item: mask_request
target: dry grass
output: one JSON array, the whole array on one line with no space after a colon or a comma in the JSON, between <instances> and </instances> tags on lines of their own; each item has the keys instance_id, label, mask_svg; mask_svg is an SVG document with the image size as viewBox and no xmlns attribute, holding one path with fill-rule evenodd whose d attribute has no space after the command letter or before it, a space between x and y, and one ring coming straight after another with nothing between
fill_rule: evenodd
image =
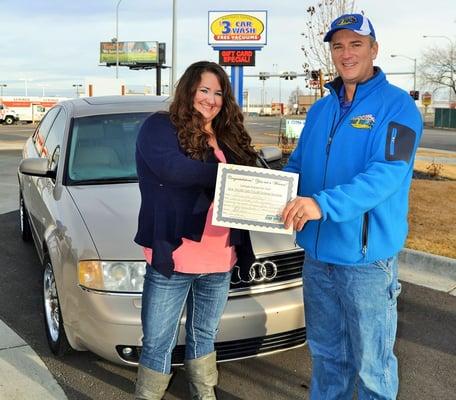
<instances>
[{"instance_id":1,"label":"dry grass","mask_svg":"<svg viewBox=\"0 0 456 400\"><path fill-rule=\"evenodd\" d=\"M409 226L409 235L406 243L406 247L447 257L456 258L456 181L429 180L423 179L415 179L412 183L410 195Z\"/></svg>"},{"instance_id":2,"label":"dry grass","mask_svg":"<svg viewBox=\"0 0 456 400\"><path fill-rule=\"evenodd\" d=\"M456 164L447 164L439 163L438 157L456 159L456 153L443 153L419 150L417 155L432 157L436 157L433 162L417 160L415 161L414 170L426 173L438 171L438 179L413 179L410 195L409 226L409 234L405 247L453 258L456 258Z\"/></svg>"},{"instance_id":3,"label":"dry grass","mask_svg":"<svg viewBox=\"0 0 456 400\"><path fill-rule=\"evenodd\" d=\"M439 174L442 178L446 178L456 180L456 164L447 164L439 163L437 159L434 162L434 164L442 166L440 171ZM419 160L416 160L414 165L414 169L418 171L424 172L428 172L429 170L428 168L431 166L432 162Z\"/></svg>"}]
</instances>

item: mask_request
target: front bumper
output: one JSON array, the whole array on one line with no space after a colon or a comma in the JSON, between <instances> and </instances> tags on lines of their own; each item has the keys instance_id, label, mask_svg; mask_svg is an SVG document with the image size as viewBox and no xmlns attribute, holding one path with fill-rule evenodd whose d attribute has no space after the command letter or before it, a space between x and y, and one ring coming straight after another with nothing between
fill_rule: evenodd
<instances>
[{"instance_id":1,"label":"front bumper","mask_svg":"<svg viewBox=\"0 0 456 400\"><path fill-rule=\"evenodd\" d=\"M305 327L302 294L302 286L295 284L288 288L267 293L230 297L222 317L216 342L219 362L252 357L284 350L302 345L305 341ZM141 297L129 295L114 295L80 289L80 300L78 310L77 323L71 326L65 326L70 342L77 348L85 348L115 363L131 365L137 364L142 345L141 312ZM183 314L177 346L173 354L173 364L179 364L183 362L185 337L185 313Z\"/></svg>"}]
</instances>

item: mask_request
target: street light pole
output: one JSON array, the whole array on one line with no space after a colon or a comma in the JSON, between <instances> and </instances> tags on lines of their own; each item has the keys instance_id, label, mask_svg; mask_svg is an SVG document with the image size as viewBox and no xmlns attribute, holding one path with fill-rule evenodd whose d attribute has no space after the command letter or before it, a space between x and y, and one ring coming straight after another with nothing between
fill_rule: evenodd
<instances>
[{"instance_id":1,"label":"street light pole","mask_svg":"<svg viewBox=\"0 0 456 400\"><path fill-rule=\"evenodd\" d=\"M119 6L122 0L118 0L118 2L116 8L116 79L118 79L118 75L119 59L119 49L118 30L118 20Z\"/></svg>"},{"instance_id":2,"label":"street light pole","mask_svg":"<svg viewBox=\"0 0 456 400\"><path fill-rule=\"evenodd\" d=\"M442 35L423 35L423 38L442 38L448 40L450 43L450 64L449 62L450 70L450 75L451 83L449 95L449 103L451 103L452 99L453 90L454 84L454 78L453 69L454 69L453 65L454 49L453 42L448 36Z\"/></svg>"},{"instance_id":3,"label":"street light pole","mask_svg":"<svg viewBox=\"0 0 456 400\"><path fill-rule=\"evenodd\" d=\"M173 0L172 9L172 60L170 80L169 94L171 97L174 93L174 87L177 79L176 60L177 51L176 42L177 35L176 12L176 6L177 0Z\"/></svg>"},{"instance_id":4,"label":"street light pole","mask_svg":"<svg viewBox=\"0 0 456 400\"><path fill-rule=\"evenodd\" d=\"M0 84L0 97L3 97L3 88L6 88L7 86L7 84Z\"/></svg>"},{"instance_id":5,"label":"street light pole","mask_svg":"<svg viewBox=\"0 0 456 400\"><path fill-rule=\"evenodd\" d=\"M281 75L278 68L278 64L273 64L273 70L275 65L276 69L277 70L273 71L274 73L278 75L279 81L279 104L281 104Z\"/></svg>"},{"instance_id":6,"label":"street light pole","mask_svg":"<svg viewBox=\"0 0 456 400\"><path fill-rule=\"evenodd\" d=\"M82 87L82 84L74 84L72 85L76 90L76 97L79 98L79 88Z\"/></svg>"},{"instance_id":7,"label":"street light pole","mask_svg":"<svg viewBox=\"0 0 456 400\"><path fill-rule=\"evenodd\" d=\"M31 79L26 78L22 78L18 80L23 80L24 82L25 96L28 96L28 90L27 81L30 81Z\"/></svg>"},{"instance_id":8,"label":"street light pole","mask_svg":"<svg viewBox=\"0 0 456 400\"><path fill-rule=\"evenodd\" d=\"M416 78L417 64L417 60L418 59L414 58L400 54L393 54L389 55L393 58L396 57L402 57L410 60L414 62L414 70L413 75L414 79L413 86L413 90L416 91Z\"/></svg>"}]
</instances>

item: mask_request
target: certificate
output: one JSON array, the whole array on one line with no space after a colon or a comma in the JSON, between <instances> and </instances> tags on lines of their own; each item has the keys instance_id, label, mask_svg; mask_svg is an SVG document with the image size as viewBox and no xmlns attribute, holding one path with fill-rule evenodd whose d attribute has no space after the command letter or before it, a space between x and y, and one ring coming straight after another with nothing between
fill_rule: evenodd
<instances>
[{"instance_id":1,"label":"certificate","mask_svg":"<svg viewBox=\"0 0 456 400\"><path fill-rule=\"evenodd\" d=\"M254 167L250 167L219 163L214 202L214 209L212 221L213 225L237 228L258 231L288 234L293 234L292 227L285 229L281 216L283 210L288 202L296 196L298 183L298 174Z\"/></svg>"}]
</instances>

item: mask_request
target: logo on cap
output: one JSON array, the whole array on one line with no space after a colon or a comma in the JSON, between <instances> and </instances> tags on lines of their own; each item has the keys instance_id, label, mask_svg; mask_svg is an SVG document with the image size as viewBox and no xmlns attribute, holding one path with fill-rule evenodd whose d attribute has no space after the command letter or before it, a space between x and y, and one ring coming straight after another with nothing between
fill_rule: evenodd
<instances>
[{"instance_id":1,"label":"logo on cap","mask_svg":"<svg viewBox=\"0 0 456 400\"><path fill-rule=\"evenodd\" d=\"M342 26L349 25L356 23L357 21L356 17L352 16L347 16L349 17L343 17L334 25L338 26Z\"/></svg>"}]
</instances>

